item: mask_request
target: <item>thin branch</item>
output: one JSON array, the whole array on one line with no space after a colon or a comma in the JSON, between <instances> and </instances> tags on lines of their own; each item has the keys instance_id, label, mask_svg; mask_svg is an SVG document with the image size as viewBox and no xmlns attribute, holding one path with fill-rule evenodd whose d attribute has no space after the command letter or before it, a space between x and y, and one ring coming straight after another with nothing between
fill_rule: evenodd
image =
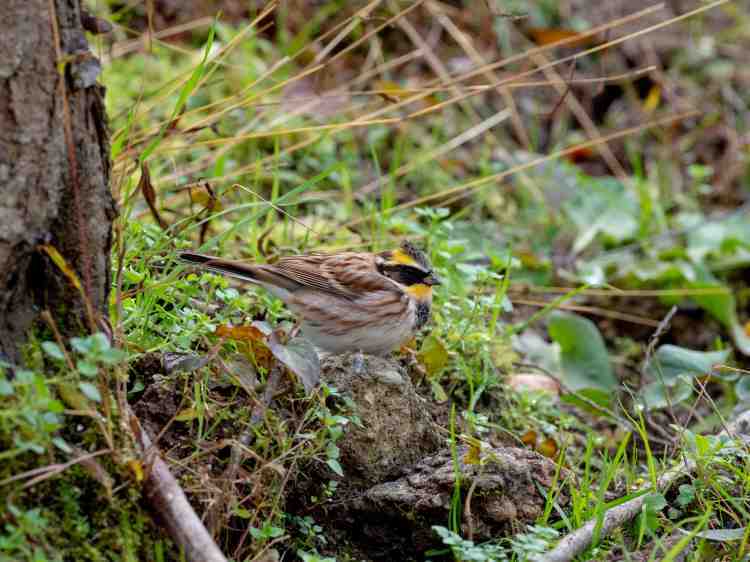
<instances>
[{"instance_id":1,"label":"thin branch","mask_svg":"<svg viewBox=\"0 0 750 562\"><path fill-rule=\"evenodd\" d=\"M189 503L184 492L164 461L152 445L151 440L130 408L128 407L127 414L133 434L140 451L147 476L143 483L144 496L179 549L184 552L186 560L190 562L228 562Z\"/></svg>"},{"instance_id":2,"label":"thin branch","mask_svg":"<svg viewBox=\"0 0 750 562\"><path fill-rule=\"evenodd\" d=\"M590 520L582 527L562 539L551 551L539 558L539 562L568 562L580 554L593 544L594 534L599 522L597 518ZM607 511L601 524L598 534L600 539L606 536L629 521L641 512L651 487L641 488L642 495L621 504ZM665 491L681 478L693 472L696 468L696 461L686 458L680 464L664 473L657 481L657 490L661 492ZM750 411L746 411L717 435L720 436L732 436L736 434L748 435L750 431Z\"/></svg>"}]
</instances>

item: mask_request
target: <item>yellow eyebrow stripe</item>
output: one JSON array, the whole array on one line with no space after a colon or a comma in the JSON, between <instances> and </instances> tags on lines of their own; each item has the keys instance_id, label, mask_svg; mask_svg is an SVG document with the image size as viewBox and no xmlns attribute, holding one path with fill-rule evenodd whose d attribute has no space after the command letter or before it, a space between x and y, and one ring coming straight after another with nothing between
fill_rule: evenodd
<instances>
[{"instance_id":1,"label":"yellow eyebrow stripe","mask_svg":"<svg viewBox=\"0 0 750 562\"><path fill-rule=\"evenodd\" d=\"M397 249L392 252L392 260L397 263L405 265L413 265L411 266L417 265L415 260L407 254L399 249Z\"/></svg>"}]
</instances>

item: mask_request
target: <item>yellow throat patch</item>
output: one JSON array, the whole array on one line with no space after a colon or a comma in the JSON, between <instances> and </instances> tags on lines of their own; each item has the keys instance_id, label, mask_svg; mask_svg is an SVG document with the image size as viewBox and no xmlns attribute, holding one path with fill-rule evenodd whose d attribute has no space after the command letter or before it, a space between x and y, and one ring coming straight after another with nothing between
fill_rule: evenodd
<instances>
[{"instance_id":1,"label":"yellow throat patch","mask_svg":"<svg viewBox=\"0 0 750 562\"><path fill-rule=\"evenodd\" d=\"M420 283L418 284L411 285L405 288L406 292L413 297L418 300L422 300L429 299L432 295L432 287L425 284Z\"/></svg>"}]
</instances>

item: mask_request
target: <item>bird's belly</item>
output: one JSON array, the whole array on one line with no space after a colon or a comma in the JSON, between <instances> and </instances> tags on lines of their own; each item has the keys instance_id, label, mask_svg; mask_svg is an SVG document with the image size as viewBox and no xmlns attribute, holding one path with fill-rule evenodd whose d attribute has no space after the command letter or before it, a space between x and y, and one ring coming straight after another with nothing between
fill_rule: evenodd
<instances>
[{"instance_id":1,"label":"bird's belly","mask_svg":"<svg viewBox=\"0 0 750 562\"><path fill-rule=\"evenodd\" d=\"M350 351L361 351L368 354L381 355L392 351L408 341L413 335L413 324L409 321L390 324L370 325L352 328L344 333L336 334L327 333L318 326L312 324L302 323L302 334L318 347L325 351L333 353L342 353Z\"/></svg>"}]
</instances>

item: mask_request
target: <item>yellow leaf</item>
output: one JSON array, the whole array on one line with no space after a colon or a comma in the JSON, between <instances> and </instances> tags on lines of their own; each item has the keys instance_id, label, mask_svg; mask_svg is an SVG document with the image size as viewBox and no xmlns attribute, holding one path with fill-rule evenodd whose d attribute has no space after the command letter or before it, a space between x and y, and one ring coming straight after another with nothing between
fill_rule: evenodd
<instances>
[{"instance_id":1,"label":"yellow leaf","mask_svg":"<svg viewBox=\"0 0 750 562\"><path fill-rule=\"evenodd\" d=\"M643 108L646 113L652 113L658 106L660 102L661 96L661 89L658 84L654 84L651 88L646 98L643 103Z\"/></svg>"},{"instance_id":2,"label":"yellow leaf","mask_svg":"<svg viewBox=\"0 0 750 562\"><path fill-rule=\"evenodd\" d=\"M405 89L395 82L387 80L378 80L374 82L374 88L382 97L388 101L395 103L404 99L406 99L414 95L413 93Z\"/></svg>"},{"instance_id":3,"label":"yellow leaf","mask_svg":"<svg viewBox=\"0 0 750 562\"><path fill-rule=\"evenodd\" d=\"M440 373L446 366L449 358L447 350L439 338L433 335L429 335L425 339L417 356L419 361L423 365L428 376L432 377Z\"/></svg>"},{"instance_id":4,"label":"yellow leaf","mask_svg":"<svg viewBox=\"0 0 750 562\"><path fill-rule=\"evenodd\" d=\"M132 459L127 462L127 465L133 474L137 482L142 482L145 476L142 463L136 459Z\"/></svg>"},{"instance_id":5,"label":"yellow leaf","mask_svg":"<svg viewBox=\"0 0 750 562\"><path fill-rule=\"evenodd\" d=\"M68 279L77 290L81 291L82 287L79 279L76 273L67 263L65 259L53 245L41 245L40 247L50 258L53 262Z\"/></svg>"},{"instance_id":6,"label":"yellow leaf","mask_svg":"<svg viewBox=\"0 0 750 562\"><path fill-rule=\"evenodd\" d=\"M197 411L193 408L187 408L182 410L175 415L175 421L189 421L195 419L198 415Z\"/></svg>"},{"instance_id":7,"label":"yellow leaf","mask_svg":"<svg viewBox=\"0 0 750 562\"><path fill-rule=\"evenodd\" d=\"M481 450L480 446L476 444L472 444L469 448L463 459L464 464L472 464L476 465L480 464Z\"/></svg>"}]
</instances>

